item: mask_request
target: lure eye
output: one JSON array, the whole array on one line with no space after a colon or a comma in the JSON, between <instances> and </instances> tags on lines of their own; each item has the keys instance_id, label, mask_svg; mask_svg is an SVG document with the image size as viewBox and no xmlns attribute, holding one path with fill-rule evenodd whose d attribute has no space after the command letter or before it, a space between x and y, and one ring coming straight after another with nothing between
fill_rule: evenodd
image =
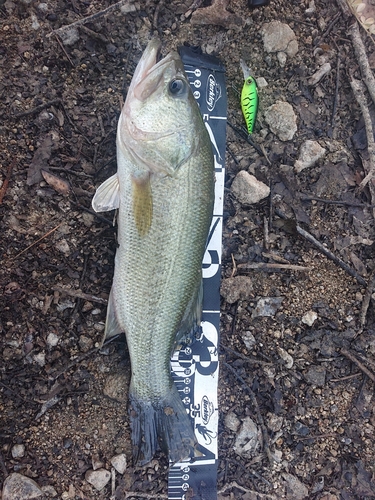
<instances>
[{"instance_id":1,"label":"lure eye","mask_svg":"<svg viewBox=\"0 0 375 500\"><path fill-rule=\"evenodd\" d=\"M171 94L176 96L180 95L184 92L186 83L182 80L177 78L175 79L173 79L169 84L169 90Z\"/></svg>"}]
</instances>

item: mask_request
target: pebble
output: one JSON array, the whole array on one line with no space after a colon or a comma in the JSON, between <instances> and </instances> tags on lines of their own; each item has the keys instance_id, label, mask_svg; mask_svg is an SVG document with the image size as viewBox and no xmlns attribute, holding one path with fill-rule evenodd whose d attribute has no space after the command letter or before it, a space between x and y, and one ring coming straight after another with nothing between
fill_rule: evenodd
<instances>
[{"instance_id":1,"label":"pebble","mask_svg":"<svg viewBox=\"0 0 375 500\"><path fill-rule=\"evenodd\" d=\"M232 192L240 203L247 205L254 204L267 197L270 193L270 188L265 184L259 181L255 177L244 170L243 170L238 173L233 181L231 188Z\"/></svg>"},{"instance_id":2,"label":"pebble","mask_svg":"<svg viewBox=\"0 0 375 500\"><path fill-rule=\"evenodd\" d=\"M252 279L247 276L234 276L236 277L227 278L222 281L221 288L220 292L223 298L230 304L234 303L241 299L245 299L249 297L253 289Z\"/></svg>"},{"instance_id":3,"label":"pebble","mask_svg":"<svg viewBox=\"0 0 375 500\"><path fill-rule=\"evenodd\" d=\"M54 498L58 496L58 494L54 487L53 487L49 485L45 485L45 486L40 487L47 498Z\"/></svg>"},{"instance_id":4,"label":"pebble","mask_svg":"<svg viewBox=\"0 0 375 500\"><path fill-rule=\"evenodd\" d=\"M5 479L2 494L2 500L31 500L45 496L42 490L34 480L28 477L22 475L18 473L12 473Z\"/></svg>"},{"instance_id":5,"label":"pebble","mask_svg":"<svg viewBox=\"0 0 375 500\"><path fill-rule=\"evenodd\" d=\"M59 35L62 41L65 46L69 46L72 45L78 41L80 37L78 29L73 27L74 28L67 29L62 31Z\"/></svg>"},{"instance_id":6,"label":"pebble","mask_svg":"<svg viewBox=\"0 0 375 500\"><path fill-rule=\"evenodd\" d=\"M126 402L127 400L128 389L128 385L124 376L123 372L116 372L118 373L113 373L109 375L106 379L103 391L105 395L113 399L117 400L121 402Z\"/></svg>"},{"instance_id":7,"label":"pebble","mask_svg":"<svg viewBox=\"0 0 375 500\"><path fill-rule=\"evenodd\" d=\"M308 83L310 85L315 86L324 76L330 72L332 68L331 67L330 63L326 62L309 78Z\"/></svg>"},{"instance_id":8,"label":"pebble","mask_svg":"<svg viewBox=\"0 0 375 500\"><path fill-rule=\"evenodd\" d=\"M297 129L296 123L297 119L292 106L288 103L283 101L275 101L277 102L267 109L264 114L265 120L274 134L282 141L287 141L292 139Z\"/></svg>"},{"instance_id":9,"label":"pebble","mask_svg":"<svg viewBox=\"0 0 375 500\"><path fill-rule=\"evenodd\" d=\"M314 323L318 317L318 314L314 311L312 310L307 311L302 318L302 323L306 324L306 325L311 327Z\"/></svg>"},{"instance_id":10,"label":"pebble","mask_svg":"<svg viewBox=\"0 0 375 500\"><path fill-rule=\"evenodd\" d=\"M325 385L326 373L326 369L322 366L311 366L305 375L305 377L308 383L315 386L322 387Z\"/></svg>"},{"instance_id":11,"label":"pebble","mask_svg":"<svg viewBox=\"0 0 375 500\"><path fill-rule=\"evenodd\" d=\"M48 335L46 340L47 344L47 345L50 349L54 347L58 344L59 340L59 338L55 333L51 332Z\"/></svg>"},{"instance_id":12,"label":"pebble","mask_svg":"<svg viewBox=\"0 0 375 500\"><path fill-rule=\"evenodd\" d=\"M112 465L116 470L119 474L123 474L125 472L127 465L126 455L122 453L111 458L111 460L110 460Z\"/></svg>"},{"instance_id":13,"label":"pebble","mask_svg":"<svg viewBox=\"0 0 375 500\"><path fill-rule=\"evenodd\" d=\"M23 444L17 444L13 446L11 451L13 459L14 458L21 458L24 456L25 452L25 445Z\"/></svg>"},{"instance_id":14,"label":"pebble","mask_svg":"<svg viewBox=\"0 0 375 500\"><path fill-rule=\"evenodd\" d=\"M326 149L321 146L317 141L310 140L306 140L301 146L298 160L294 164L295 171L298 173L307 168L315 165L317 161L323 157L326 153Z\"/></svg>"},{"instance_id":15,"label":"pebble","mask_svg":"<svg viewBox=\"0 0 375 500\"><path fill-rule=\"evenodd\" d=\"M80 350L83 352L88 352L93 346L93 340L87 336L81 335L78 342L80 347Z\"/></svg>"},{"instance_id":16,"label":"pebble","mask_svg":"<svg viewBox=\"0 0 375 500\"><path fill-rule=\"evenodd\" d=\"M290 500L302 500L308 497L309 493L307 487L296 477L292 475L287 473L283 473L282 476L286 482L287 492L287 498Z\"/></svg>"},{"instance_id":17,"label":"pebble","mask_svg":"<svg viewBox=\"0 0 375 500\"><path fill-rule=\"evenodd\" d=\"M55 245L56 249L63 253L66 256L70 254L70 249L69 245L65 239L60 239Z\"/></svg>"},{"instance_id":18,"label":"pebble","mask_svg":"<svg viewBox=\"0 0 375 500\"><path fill-rule=\"evenodd\" d=\"M237 416L236 416L234 412L229 412L225 417L225 426L230 430L234 432L237 432L238 428L239 428L241 423Z\"/></svg>"},{"instance_id":19,"label":"pebble","mask_svg":"<svg viewBox=\"0 0 375 500\"><path fill-rule=\"evenodd\" d=\"M86 481L90 483L96 490L101 491L106 485L109 481L111 477L111 476L110 472L104 469L100 469L95 471L92 470L88 470L85 475L85 477Z\"/></svg>"},{"instance_id":20,"label":"pebble","mask_svg":"<svg viewBox=\"0 0 375 500\"><path fill-rule=\"evenodd\" d=\"M292 57L296 55L298 51L298 43L294 31L286 24L279 21L273 21L262 26L262 33L264 48L265 51L269 53L278 52L284 52L287 56Z\"/></svg>"},{"instance_id":21,"label":"pebble","mask_svg":"<svg viewBox=\"0 0 375 500\"><path fill-rule=\"evenodd\" d=\"M252 314L252 318L261 317L270 317L274 316L277 311L280 307L285 297L261 297L258 301L256 306Z\"/></svg>"},{"instance_id":22,"label":"pebble","mask_svg":"<svg viewBox=\"0 0 375 500\"><path fill-rule=\"evenodd\" d=\"M253 334L249 331L245 331L241 336L242 340L249 351L255 346L256 342L256 340Z\"/></svg>"},{"instance_id":23,"label":"pebble","mask_svg":"<svg viewBox=\"0 0 375 500\"><path fill-rule=\"evenodd\" d=\"M243 421L241 428L236 438L234 446L234 451L239 455L245 458L249 458L255 452L259 445L259 431L255 423L251 418L247 416Z\"/></svg>"},{"instance_id":24,"label":"pebble","mask_svg":"<svg viewBox=\"0 0 375 500\"><path fill-rule=\"evenodd\" d=\"M279 346L277 346L277 350L280 357L284 362L287 369L291 369L293 367L294 361L293 357L285 350Z\"/></svg>"}]
</instances>

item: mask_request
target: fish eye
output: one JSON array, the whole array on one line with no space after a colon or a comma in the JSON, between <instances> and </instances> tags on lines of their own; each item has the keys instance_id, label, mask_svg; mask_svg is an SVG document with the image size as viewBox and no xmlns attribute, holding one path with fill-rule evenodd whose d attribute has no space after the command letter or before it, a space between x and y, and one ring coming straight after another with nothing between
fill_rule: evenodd
<instances>
[{"instance_id":1,"label":"fish eye","mask_svg":"<svg viewBox=\"0 0 375 500\"><path fill-rule=\"evenodd\" d=\"M186 83L181 79L175 78L177 79L173 79L169 84L169 90L172 95L180 95L184 92Z\"/></svg>"}]
</instances>

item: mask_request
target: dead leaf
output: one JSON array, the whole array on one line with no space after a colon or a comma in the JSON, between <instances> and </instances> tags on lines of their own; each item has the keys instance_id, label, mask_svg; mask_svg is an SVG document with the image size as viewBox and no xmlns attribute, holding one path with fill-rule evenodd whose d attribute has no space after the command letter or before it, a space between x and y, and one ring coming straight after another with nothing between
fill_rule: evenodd
<instances>
[{"instance_id":1,"label":"dead leaf","mask_svg":"<svg viewBox=\"0 0 375 500\"><path fill-rule=\"evenodd\" d=\"M41 173L45 181L57 192L66 196L67 195L69 194L70 188L69 183L65 180L45 170L41 169Z\"/></svg>"},{"instance_id":2,"label":"dead leaf","mask_svg":"<svg viewBox=\"0 0 375 500\"><path fill-rule=\"evenodd\" d=\"M49 133L44 139L38 148L35 152L34 156L29 166L27 174L27 185L31 186L41 181L42 179L41 169L46 166L51 156L52 146L52 138Z\"/></svg>"},{"instance_id":3,"label":"dead leaf","mask_svg":"<svg viewBox=\"0 0 375 500\"><path fill-rule=\"evenodd\" d=\"M375 35L375 6L371 0L346 0L348 5L362 27L367 30L370 34Z\"/></svg>"}]
</instances>

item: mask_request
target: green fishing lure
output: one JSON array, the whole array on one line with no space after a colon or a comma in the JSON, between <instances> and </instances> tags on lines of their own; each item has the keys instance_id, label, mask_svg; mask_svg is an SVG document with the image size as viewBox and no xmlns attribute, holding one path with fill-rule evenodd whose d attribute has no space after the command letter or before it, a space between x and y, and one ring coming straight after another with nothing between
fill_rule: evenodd
<instances>
[{"instance_id":1,"label":"green fishing lure","mask_svg":"<svg viewBox=\"0 0 375 500\"><path fill-rule=\"evenodd\" d=\"M257 85L255 80L252 76L248 76L245 80L242 90L241 95L241 106L242 110L246 123L247 129L249 134L253 133L257 115L259 98L258 99L258 94Z\"/></svg>"}]
</instances>

